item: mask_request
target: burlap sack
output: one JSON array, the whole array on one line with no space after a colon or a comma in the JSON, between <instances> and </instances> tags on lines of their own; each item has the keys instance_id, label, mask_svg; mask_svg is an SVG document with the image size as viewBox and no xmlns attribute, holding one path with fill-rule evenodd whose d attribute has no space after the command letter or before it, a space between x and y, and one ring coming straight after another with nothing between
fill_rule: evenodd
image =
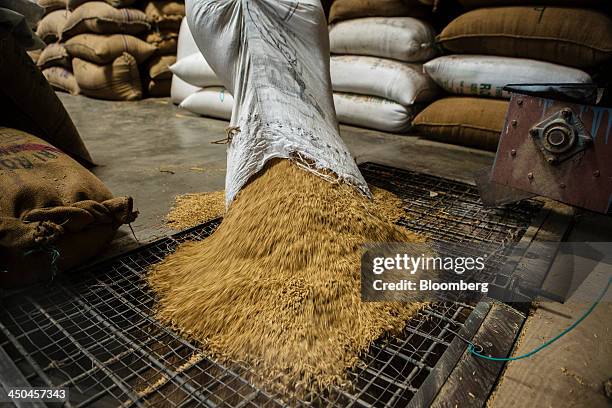
<instances>
[{"instance_id":1,"label":"burlap sack","mask_svg":"<svg viewBox=\"0 0 612 408\"><path fill-rule=\"evenodd\" d=\"M442 142L487 150L496 151L499 138L504 125L508 105L507 101L466 97L448 97L434 102L417 115L412 123L413 129L422 137Z\"/></svg>"},{"instance_id":2,"label":"burlap sack","mask_svg":"<svg viewBox=\"0 0 612 408\"><path fill-rule=\"evenodd\" d=\"M49 44L58 41L65 26L71 14L71 12L64 9L53 11L46 15L39 23L36 30L36 34L46 43Z\"/></svg>"},{"instance_id":3,"label":"burlap sack","mask_svg":"<svg viewBox=\"0 0 612 408\"><path fill-rule=\"evenodd\" d=\"M366 17L399 17L403 16L428 19L431 15L431 7L425 6L417 0L335 0L332 4L328 19L330 23L338 21Z\"/></svg>"},{"instance_id":4,"label":"burlap sack","mask_svg":"<svg viewBox=\"0 0 612 408\"><path fill-rule=\"evenodd\" d=\"M55 93L41 72L26 53L17 43L13 36L9 35L3 36L0 30L0 84L0 98L3 102L3 107L0 111L0 123L5 126L22 130L35 135L61 149L86 166L93 166L93 161L72 121Z\"/></svg>"},{"instance_id":5,"label":"burlap sack","mask_svg":"<svg viewBox=\"0 0 612 408\"><path fill-rule=\"evenodd\" d=\"M107 3L116 8L128 7L134 4L137 0L103 0ZM69 9L73 10L85 3L92 1L93 0L67 0L68 5Z\"/></svg>"},{"instance_id":6,"label":"burlap sack","mask_svg":"<svg viewBox=\"0 0 612 408\"><path fill-rule=\"evenodd\" d=\"M105 0L107 3L116 8L121 8L128 7L136 3L136 0Z\"/></svg>"},{"instance_id":7,"label":"burlap sack","mask_svg":"<svg viewBox=\"0 0 612 408\"><path fill-rule=\"evenodd\" d=\"M117 100L136 100L142 98L142 86L137 63L134 57L127 53L123 53L110 64L104 65L97 65L78 58L73 58L73 72L82 94L100 99Z\"/></svg>"},{"instance_id":8,"label":"burlap sack","mask_svg":"<svg viewBox=\"0 0 612 408\"><path fill-rule=\"evenodd\" d=\"M154 31L149 33L146 38L146 42L155 46L157 50L156 54L160 55L177 54L178 36L178 32L174 31L163 31Z\"/></svg>"},{"instance_id":9,"label":"burlap sack","mask_svg":"<svg viewBox=\"0 0 612 408\"><path fill-rule=\"evenodd\" d=\"M161 30L170 30L178 32L182 19L185 15L185 4L169 0L155 0L148 3L145 8L145 13L149 22L156 25Z\"/></svg>"},{"instance_id":10,"label":"burlap sack","mask_svg":"<svg viewBox=\"0 0 612 408\"><path fill-rule=\"evenodd\" d=\"M148 67L149 78L156 80L168 79L172 79L172 72L169 67L175 63L177 59L175 55L166 55L162 56L158 56L154 58L149 62Z\"/></svg>"},{"instance_id":11,"label":"burlap sack","mask_svg":"<svg viewBox=\"0 0 612 408\"><path fill-rule=\"evenodd\" d=\"M51 12L52 11L60 9L65 9L66 7L66 0L38 0L37 3L39 5L45 9L45 14L47 14Z\"/></svg>"},{"instance_id":12,"label":"burlap sack","mask_svg":"<svg viewBox=\"0 0 612 408\"><path fill-rule=\"evenodd\" d=\"M67 22L62 33L62 39L65 40L78 34L85 33L113 34L117 33L126 34L138 34L150 29L150 25L146 20L146 16L142 11L130 8L117 9L106 3L98 1L86 3L74 10Z\"/></svg>"},{"instance_id":13,"label":"burlap sack","mask_svg":"<svg viewBox=\"0 0 612 408\"><path fill-rule=\"evenodd\" d=\"M170 93L172 78L168 79L151 80L148 85L148 95L151 97L170 97Z\"/></svg>"},{"instance_id":14,"label":"burlap sack","mask_svg":"<svg viewBox=\"0 0 612 408\"><path fill-rule=\"evenodd\" d=\"M126 52L134 57L139 64L143 62L151 56L157 50L154 46L134 36L121 34L104 35L100 34L81 34L69 39L65 44L65 48L71 56L85 60L100 65L110 64L124 52Z\"/></svg>"},{"instance_id":15,"label":"burlap sack","mask_svg":"<svg viewBox=\"0 0 612 408\"><path fill-rule=\"evenodd\" d=\"M80 89L72 72L66 68L57 66L53 66L41 71L51 86L56 90L70 93L71 94L76 95L80 93Z\"/></svg>"},{"instance_id":16,"label":"burlap sack","mask_svg":"<svg viewBox=\"0 0 612 408\"><path fill-rule=\"evenodd\" d=\"M41 53L38 60L37 59L37 64L41 70L53 66L59 66L69 68L71 68L71 62L70 57L63 44L59 43L54 43L48 45Z\"/></svg>"},{"instance_id":17,"label":"burlap sack","mask_svg":"<svg viewBox=\"0 0 612 408\"><path fill-rule=\"evenodd\" d=\"M580 68L588 68L595 67L605 61L612 58L612 19L602 13L588 9L544 7L524 7L487 8L475 10L464 14L451 22L438 37L438 41L447 50L454 53L477 54L486 54L537 59Z\"/></svg>"},{"instance_id":18,"label":"burlap sack","mask_svg":"<svg viewBox=\"0 0 612 408\"><path fill-rule=\"evenodd\" d=\"M0 128L0 184L3 188L0 193L0 287L14 287L49 279L52 274L76 266L98 253L111 239L119 226L133 221L136 215L132 209L132 199L128 197L115 198L100 180L60 150L40 139L21 131L8 128Z\"/></svg>"},{"instance_id":19,"label":"burlap sack","mask_svg":"<svg viewBox=\"0 0 612 408\"><path fill-rule=\"evenodd\" d=\"M562 7L570 7L574 6L579 7L589 7L606 5L610 0L525 0L520 2L516 0L457 0L465 7L470 8L491 7L495 7L517 5L517 3L523 3L527 5L544 5Z\"/></svg>"}]
</instances>

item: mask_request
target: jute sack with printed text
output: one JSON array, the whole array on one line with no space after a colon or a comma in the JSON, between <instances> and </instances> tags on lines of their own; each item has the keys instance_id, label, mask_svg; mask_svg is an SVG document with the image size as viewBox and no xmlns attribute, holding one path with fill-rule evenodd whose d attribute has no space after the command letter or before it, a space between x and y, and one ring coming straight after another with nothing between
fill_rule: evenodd
<instances>
[{"instance_id":1,"label":"jute sack with printed text","mask_svg":"<svg viewBox=\"0 0 612 408\"><path fill-rule=\"evenodd\" d=\"M128 197L115 198L100 180L58 148L30 134L14 129L0 127L0 183L3 187L0 193L0 287L15 287L50 279L54 274L78 265L94 256L109 242L120 225L133 221L136 215L133 211L132 199Z\"/></svg>"},{"instance_id":2,"label":"jute sack with printed text","mask_svg":"<svg viewBox=\"0 0 612 408\"><path fill-rule=\"evenodd\" d=\"M73 95L76 95L80 93L80 89L72 72L66 68L57 66L53 66L45 69L42 72L45 77L51 86L56 90L60 91L67 92Z\"/></svg>"},{"instance_id":3,"label":"jute sack with printed text","mask_svg":"<svg viewBox=\"0 0 612 408\"><path fill-rule=\"evenodd\" d=\"M93 161L74 124L58 97L43 74L13 36L0 29L0 80L2 84L0 88L0 97L3 102L3 107L0 111L0 123L4 126L22 130L46 141L65 152L85 166L89 167L93 166Z\"/></svg>"}]
</instances>

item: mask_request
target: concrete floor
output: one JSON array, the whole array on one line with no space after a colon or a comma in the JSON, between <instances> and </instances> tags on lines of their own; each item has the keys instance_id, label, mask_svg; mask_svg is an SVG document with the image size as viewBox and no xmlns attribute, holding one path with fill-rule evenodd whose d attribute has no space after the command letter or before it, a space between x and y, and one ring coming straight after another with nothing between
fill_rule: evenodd
<instances>
[{"instance_id":1,"label":"concrete floor","mask_svg":"<svg viewBox=\"0 0 612 408\"><path fill-rule=\"evenodd\" d=\"M224 189L226 146L210 143L224 137L227 122L195 116L174 106L168 99L151 99L135 102L109 102L61 93L59 96L70 114L95 161L99 166L92 171L109 186L115 195L131 195L141 216L131 225L141 244L174 232L165 227L164 218L171 207L176 195L193 192L216 191ZM401 136L351 127L342 127L342 137L358 162L373 161L471 182L473 172L492 163L494 155L487 152L426 141L412 136ZM127 227L122 227L107 255L123 251L137 245Z\"/></svg>"}]
</instances>

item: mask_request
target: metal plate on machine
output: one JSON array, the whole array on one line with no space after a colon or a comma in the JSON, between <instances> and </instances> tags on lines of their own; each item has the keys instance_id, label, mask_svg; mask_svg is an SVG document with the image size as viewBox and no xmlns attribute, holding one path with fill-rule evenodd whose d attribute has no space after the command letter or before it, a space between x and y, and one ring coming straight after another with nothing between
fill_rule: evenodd
<instances>
[{"instance_id":1,"label":"metal plate on machine","mask_svg":"<svg viewBox=\"0 0 612 408\"><path fill-rule=\"evenodd\" d=\"M491 177L492 182L550 198L569 204L603 213L611 213L612 207L612 109L572 103L513 93L501 137Z\"/></svg>"}]
</instances>

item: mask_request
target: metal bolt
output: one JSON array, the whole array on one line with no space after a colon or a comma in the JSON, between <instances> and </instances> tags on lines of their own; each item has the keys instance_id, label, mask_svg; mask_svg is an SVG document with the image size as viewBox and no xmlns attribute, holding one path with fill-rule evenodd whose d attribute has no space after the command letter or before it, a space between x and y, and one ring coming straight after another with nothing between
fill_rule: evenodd
<instances>
[{"instance_id":1,"label":"metal bolt","mask_svg":"<svg viewBox=\"0 0 612 408\"><path fill-rule=\"evenodd\" d=\"M564 189L565 187L566 189L566 184L565 183L561 183L560 186L560 188Z\"/></svg>"},{"instance_id":2,"label":"metal bolt","mask_svg":"<svg viewBox=\"0 0 612 408\"><path fill-rule=\"evenodd\" d=\"M561 115L565 118L567 118L571 116L572 112L570 109L566 108L561 111Z\"/></svg>"},{"instance_id":3,"label":"metal bolt","mask_svg":"<svg viewBox=\"0 0 612 408\"><path fill-rule=\"evenodd\" d=\"M517 127L518 122L516 121L518 120L512 120L511 123L512 127Z\"/></svg>"},{"instance_id":4,"label":"metal bolt","mask_svg":"<svg viewBox=\"0 0 612 408\"><path fill-rule=\"evenodd\" d=\"M533 172L529 172L527 176L529 180L533 180L534 178Z\"/></svg>"},{"instance_id":5,"label":"metal bolt","mask_svg":"<svg viewBox=\"0 0 612 408\"><path fill-rule=\"evenodd\" d=\"M512 149L510 153L512 157L513 156L516 156L516 150L514 149Z\"/></svg>"},{"instance_id":6,"label":"metal bolt","mask_svg":"<svg viewBox=\"0 0 612 408\"><path fill-rule=\"evenodd\" d=\"M518 99L517 102L518 105L521 106L523 105L523 101L522 99Z\"/></svg>"},{"instance_id":7,"label":"metal bolt","mask_svg":"<svg viewBox=\"0 0 612 408\"><path fill-rule=\"evenodd\" d=\"M599 170L595 170L593 173L594 178L595 177L599 177L600 176L600 172Z\"/></svg>"},{"instance_id":8,"label":"metal bolt","mask_svg":"<svg viewBox=\"0 0 612 408\"><path fill-rule=\"evenodd\" d=\"M550 164L556 163L554 162L556 161L555 158L549 157L548 159L547 157L547 162Z\"/></svg>"}]
</instances>

